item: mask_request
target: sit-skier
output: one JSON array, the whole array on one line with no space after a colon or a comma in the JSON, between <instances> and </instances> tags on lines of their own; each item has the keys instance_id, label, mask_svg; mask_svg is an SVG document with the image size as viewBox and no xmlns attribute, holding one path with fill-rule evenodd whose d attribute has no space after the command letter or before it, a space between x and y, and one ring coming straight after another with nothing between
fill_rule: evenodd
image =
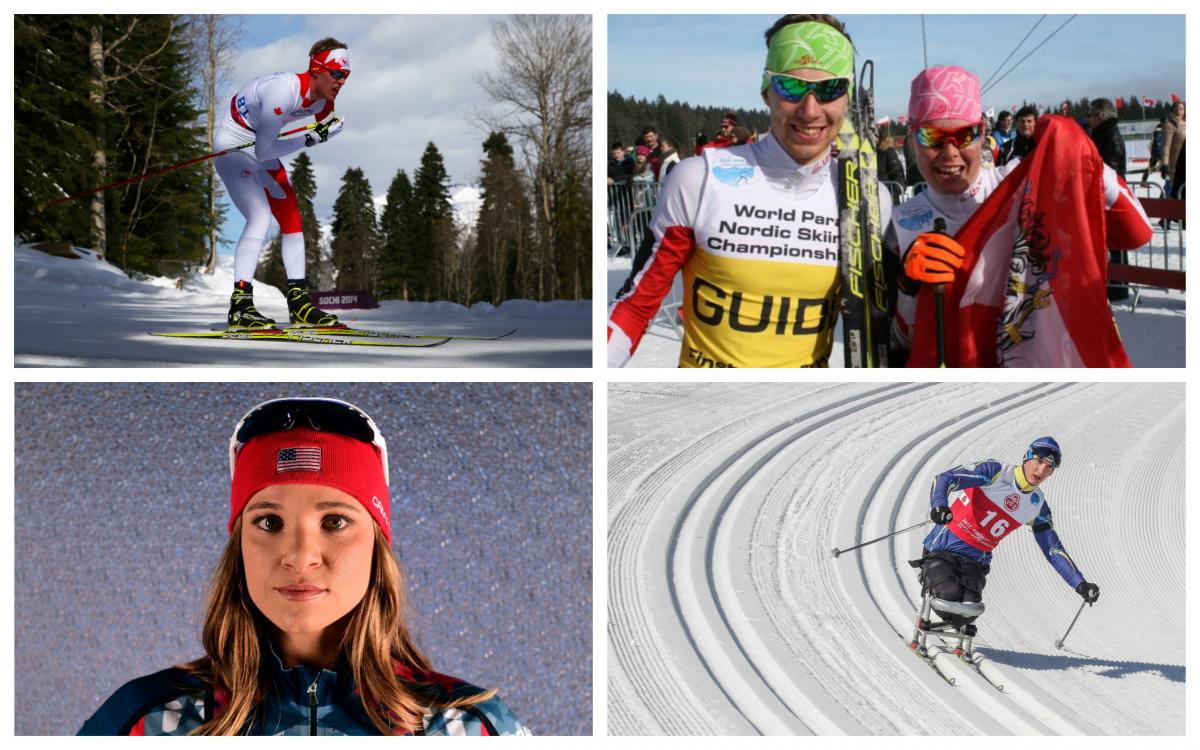
<instances>
[{"instance_id":1,"label":"sit-skier","mask_svg":"<svg viewBox=\"0 0 1200 750\"><path fill-rule=\"evenodd\" d=\"M921 569L922 604L911 646L925 656L926 637L930 632L960 642L954 652L968 661L973 660L972 640L978 631L974 622L983 612L982 593L994 550L1001 540L1020 525L1030 525L1035 539L1049 563L1089 605L1098 600L1099 586L1088 582L1066 552L1052 522L1051 511L1041 486L1061 464L1062 456L1057 442L1049 436L1033 441L1020 464L1007 465L993 459L953 468L936 476L931 492L931 520L938 525L923 540L923 556L909 564ZM930 622L931 612L939 616L942 622Z\"/></svg>"}]
</instances>

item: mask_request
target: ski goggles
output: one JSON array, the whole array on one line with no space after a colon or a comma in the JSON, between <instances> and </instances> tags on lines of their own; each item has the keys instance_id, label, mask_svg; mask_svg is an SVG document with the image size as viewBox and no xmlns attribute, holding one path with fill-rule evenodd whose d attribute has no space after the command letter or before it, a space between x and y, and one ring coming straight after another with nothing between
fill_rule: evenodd
<instances>
[{"instance_id":1,"label":"ski goggles","mask_svg":"<svg viewBox=\"0 0 1200 750\"><path fill-rule=\"evenodd\" d=\"M377 450L382 465L384 482L389 483L386 441L375 423L367 414L350 403L336 399L320 398L285 398L264 402L250 411L238 422L230 441L229 457L231 477L233 476L238 454L245 445L256 437L298 429L308 429L346 436L371 445Z\"/></svg>"},{"instance_id":2,"label":"ski goggles","mask_svg":"<svg viewBox=\"0 0 1200 750\"><path fill-rule=\"evenodd\" d=\"M851 83L851 79L846 77L832 78L816 81L810 81L788 74L765 70L764 73L770 77L770 86L780 97L789 102L796 103L802 101L809 93L813 93L820 103L829 103L835 101L848 93Z\"/></svg>"},{"instance_id":3,"label":"ski goggles","mask_svg":"<svg viewBox=\"0 0 1200 750\"><path fill-rule=\"evenodd\" d=\"M1061 454L1056 451L1052 448L1045 446L1036 446L1029 449L1024 460L1030 460L1037 459L1048 464L1055 469L1061 466L1062 459Z\"/></svg>"},{"instance_id":4,"label":"ski goggles","mask_svg":"<svg viewBox=\"0 0 1200 750\"><path fill-rule=\"evenodd\" d=\"M957 149L962 149L968 147L980 139L982 132L982 126L980 122L959 129L950 131L933 126L921 126L915 129L915 136L918 144L925 147L940 150L949 142L953 142Z\"/></svg>"}]
</instances>

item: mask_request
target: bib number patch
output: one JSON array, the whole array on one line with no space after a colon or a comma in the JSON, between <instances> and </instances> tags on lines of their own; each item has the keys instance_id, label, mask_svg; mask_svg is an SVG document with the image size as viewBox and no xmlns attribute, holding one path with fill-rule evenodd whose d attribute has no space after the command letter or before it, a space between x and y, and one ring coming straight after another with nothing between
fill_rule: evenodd
<instances>
[{"instance_id":1,"label":"bib number patch","mask_svg":"<svg viewBox=\"0 0 1200 750\"><path fill-rule=\"evenodd\" d=\"M956 494L950 505L954 516L949 530L972 547L991 553L1003 538L1020 524L1003 508L997 505L980 488L971 488ZM1006 498L1005 505L1011 504Z\"/></svg>"}]
</instances>

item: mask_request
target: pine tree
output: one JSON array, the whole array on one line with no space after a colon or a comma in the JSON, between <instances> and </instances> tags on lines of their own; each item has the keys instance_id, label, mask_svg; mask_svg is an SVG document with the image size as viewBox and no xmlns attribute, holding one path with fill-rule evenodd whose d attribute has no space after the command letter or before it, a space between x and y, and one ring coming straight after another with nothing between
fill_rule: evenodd
<instances>
[{"instance_id":1,"label":"pine tree","mask_svg":"<svg viewBox=\"0 0 1200 750\"><path fill-rule=\"evenodd\" d=\"M766 109L754 110L720 106L700 106L677 101L668 102L661 95L653 101L635 99L614 91L607 94L608 110L607 120L608 134L605 145L618 142L628 146L640 138L642 129L647 126L656 127L660 140L665 137L678 141L681 158L693 153L697 136L703 134L707 141L715 136L721 117L729 111L734 111L739 123L753 133L766 133L769 129L769 114Z\"/></svg>"},{"instance_id":2,"label":"pine tree","mask_svg":"<svg viewBox=\"0 0 1200 750\"><path fill-rule=\"evenodd\" d=\"M281 255L281 235L276 233L274 237L265 245L260 256L260 260L255 275L256 283L272 286L282 289L286 288L287 277Z\"/></svg>"},{"instance_id":3,"label":"pine tree","mask_svg":"<svg viewBox=\"0 0 1200 750\"><path fill-rule=\"evenodd\" d=\"M384 299L408 299L411 268L406 265L412 255L412 240L411 233L413 222L413 187L405 171L401 168L396 174L388 189L380 224L381 240L377 279L378 296Z\"/></svg>"},{"instance_id":4,"label":"pine tree","mask_svg":"<svg viewBox=\"0 0 1200 750\"><path fill-rule=\"evenodd\" d=\"M204 177L201 169L184 169L39 211L37 204L206 153L193 102L192 76L186 21L178 16L89 15L85 16L32 15L15 17L15 74L20 76L14 111L16 201L16 230L29 239L67 239L94 247L128 270L179 272L186 265L201 260L211 219L206 210Z\"/></svg>"},{"instance_id":5,"label":"pine tree","mask_svg":"<svg viewBox=\"0 0 1200 750\"><path fill-rule=\"evenodd\" d=\"M100 184L88 155L94 143L90 125L101 113L87 101L87 60L72 39L82 32L82 21L70 15L16 15L14 21L14 78L22 83L15 89L14 116L14 219L16 232L28 240L71 240L81 245L86 244L89 233L88 203L78 200L55 206L43 212L37 211L38 204Z\"/></svg>"},{"instance_id":6,"label":"pine tree","mask_svg":"<svg viewBox=\"0 0 1200 750\"><path fill-rule=\"evenodd\" d=\"M558 277L558 299L591 299L591 264L590 260L591 232L591 204L590 173L571 170L565 173L558 186L556 221L555 267Z\"/></svg>"},{"instance_id":7,"label":"pine tree","mask_svg":"<svg viewBox=\"0 0 1200 750\"><path fill-rule=\"evenodd\" d=\"M116 177L139 174L159 166L173 164L205 153L203 129L196 126L200 115L194 104L195 91L192 82L192 58L187 45L189 34L185 20L176 16L149 15L137 17L128 27L118 26L121 33L133 32L115 50L109 46L107 63L113 67L107 92L120 103L116 112L124 117L118 128L109 129L115 149L111 162ZM208 230L211 218L207 210L206 180L202 169L181 169L110 191L119 204L110 224L110 253L123 267L161 273L181 273L185 266L207 260Z\"/></svg>"},{"instance_id":8,"label":"pine tree","mask_svg":"<svg viewBox=\"0 0 1200 750\"><path fill-rule=\"evenodd\" d=\"M431 293L432 299L455 301L467 305L465 275L470 271L464 264L460 251L458 226L450 215L433 219L431 241L436 260L435 266L439 275L435 280Z\"/></svg>"},{"instance_id":9,"label":"pine tree","mask_svg":"<svg viewBox=\"0 0 1200 750\"><path fill-rule=\"evenodd\" d=\"M291 163L290 178L297 200L305 246L306 275L311 284L318 285L324 263L320 255L321 227L315 213L314 202L317 189L311 160L305 152L301 151Z\"/></svg>"},{"instance_id":10,"label":"pine tree","mask_svg":"<svg viewBox=\"0 0 1200 750\"><path fill-rule=\"evenodd\" d=\"M513 149L502 132L492 132L483 144L485 157L481 165L482 203L476 229L475 268L473 269L479 290L479 297L497 305L514 294L518 288L517 269L528 267L527 254L530 248L529 232L531 220L529 204L525 189L513 160Z\"/></svg>"},{"instance_id":11,"label":"pine tree","mask_svg":"<svg viewBox=\"0 0 1200 750\"><path fill-rule=\"evenodd\" d=\"M415 219L412 235L412 257L408 266L411 270L412 282L410 286L414 298L428 300L438 299L443 275L441 263L444 254L438 243L448 235L445 231L434 232L437 220L451 217L452 209L449 197L449 180L442 157L434 143L429 142L423 154L414 180L413 195Z\"/></svg>"},{"instance_id":12,"label":"pine tree","mask_svg":"<svg viewBox=\"0 0 1200 750\"><path fill-rule=\"evenodd\" d=\"M373 290L374 263L378 241L378 230L371 188L362 170L358 168L348 168L342 179L342 186L334 205L333 234L332 247L337 286L342 289Z\"/></svg>"}]
</instances>

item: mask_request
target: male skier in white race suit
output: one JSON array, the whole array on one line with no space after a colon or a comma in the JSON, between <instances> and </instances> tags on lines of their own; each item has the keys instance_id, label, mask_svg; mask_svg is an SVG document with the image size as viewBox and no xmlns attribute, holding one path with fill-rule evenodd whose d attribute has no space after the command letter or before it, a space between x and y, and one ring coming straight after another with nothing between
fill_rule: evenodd
<instances>
[{"instance_id":1,"label":"male skier in white race suit","mask_svg":"<svg viewBox=\"0 0 1200 750\"><path fill-rule=\"evenodd\" d=\"M291 326L338 326L337 317L312 306L306 277L304 240L296 197L280 159L302 148L324 143L342 130L343 120L333 115L335 98L351 72L345 43L326 37L311 47L308 70L303 73L277 73L252 79L233 96L228 113L218 128L214 144L221 151L251 142L255 144L216 158L216 168L235 206L247 221L236 247L234 285L227 322L231 329L261 329L274 327L275 322L259 313L254 307L252 281L273 215L280 227L282 259L288 279L286 294ZM319 124L302 138L280 139L279 134L287 124L313 116Z\"/></svg>"}]
</instances>

